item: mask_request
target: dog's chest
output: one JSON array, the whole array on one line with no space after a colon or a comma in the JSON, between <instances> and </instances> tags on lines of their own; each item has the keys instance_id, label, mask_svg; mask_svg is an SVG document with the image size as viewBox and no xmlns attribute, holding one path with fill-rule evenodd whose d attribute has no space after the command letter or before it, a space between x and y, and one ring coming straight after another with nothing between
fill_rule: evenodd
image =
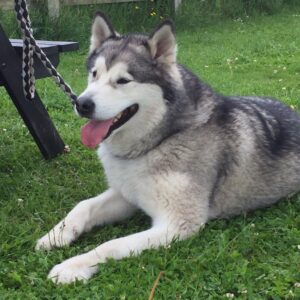
<instances>
[{"instance_id":1,"label":"dog's chest","mask_svg":"<svg viewBox=\"0 0 300 300\"><path fill-rule=\"evenodd\" d=\"M110 187L117 191L130 202L136 205L151 215L155 207L157 188L157 180L156 176L150 173L148 164L146 158L141 159L127 160L119 159L112 156L104 147L100 147L98 154L104 167L108 182Z\"/></svg>"}]
</instances>

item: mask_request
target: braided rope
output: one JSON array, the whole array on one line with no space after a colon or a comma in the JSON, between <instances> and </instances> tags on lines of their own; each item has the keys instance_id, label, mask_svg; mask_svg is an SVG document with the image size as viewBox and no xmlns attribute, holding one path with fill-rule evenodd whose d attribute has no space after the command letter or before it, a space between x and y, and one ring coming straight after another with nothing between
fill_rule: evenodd
<instances>
[{"instance_id":1,"label":"braided rope","mask_svg":"<svg viewBox=\"0 0 300 300\"><path fill-rule=\"evenodd\" d=\"M25 97L30 100L34 98L35 90L35 81L33 63L33 55L36 54L43 64L48 70L55 81L68 97L69 97L72 104L76 101L77 97L73 92L69 85L66 83L47 57L43 51L37 44L33 36L31 26L31 22L29 16L27 7L26 0L15 0L15 10L17 17L19 23L21 28L23 39L23 59L22 66L23 88Z\"/></svg>"},{"instance_id":2,"label":"braided rope","mask_svg":"<svg viewBox=\"0 0 300 300\"><path fill-rule=\"evenodd\" d=\"M34 98L35 90L35 81L33 63L33 58L34 50L31 44L29 39L26 35L23 29L22 32L23 41L22 64L22 68L23 86L24 92L27 99L32 99ZM24 3L21 3L20 8L20 14L23 18L23 22L25 22L26 26L30 31L32 35L31 24L31 23L26 6L26 4L24 7Z\"/></svg>"}]
</instances>

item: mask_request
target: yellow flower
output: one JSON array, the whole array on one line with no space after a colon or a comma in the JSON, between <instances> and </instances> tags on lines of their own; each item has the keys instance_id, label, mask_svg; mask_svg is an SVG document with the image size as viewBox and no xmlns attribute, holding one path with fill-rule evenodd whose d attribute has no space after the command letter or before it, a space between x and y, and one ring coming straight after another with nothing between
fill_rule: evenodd
<instances>
[{"instance_id":1,"label":"yellow flower","mask_svg":"<svg viewBox=\"0 0 300 300\"><path fill-rule=\"evenodd\" d=\"M139 8L139 6L135 6L135 9L138 10Z\"/></svg>"}]
</instances>

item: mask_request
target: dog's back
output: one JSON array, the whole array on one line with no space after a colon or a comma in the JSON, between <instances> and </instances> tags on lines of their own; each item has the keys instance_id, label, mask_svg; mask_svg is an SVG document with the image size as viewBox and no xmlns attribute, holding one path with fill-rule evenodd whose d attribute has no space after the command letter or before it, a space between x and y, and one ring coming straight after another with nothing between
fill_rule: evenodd
<instances>
[{"instance_id":1,"label":"dog's back","mask_svg":"<svg viewBox=\"0 0 300 300\"><path fill-rule=\"evenodd\" d=\"M225 107L229 107L223 129L224 139L229 139L224 143L228 145L225 154L231 156L231 170L223 175L223 184L215 187L217 191L211 203L211 216L235 213L246 210L251 210L260 207L269 206L281 198L299 190L300 186L300 121L298 115L288 107L279 102L268 99L254 98L230 98L225 100ZM217 124L222 118L222 112L216 119Z\"/></svg>"},{"instance_id":2,"label":"dog's back","mask_svg":"<svg viewBox=\"0 0 300 300\"><path fill-rule=\"evenodd\" d=\"M181 135L177 136L178 155L182 161L177 163L183 171L192 174L193 181L200 186L206 186L209 194L209 217L212 218L232 215L262 207L268 206L291 193L297 192L300 188L300 120L298 115L291 109L278 101L266 98L250 97L227 97L211 94L210 97L205 97L199 101L197 110L201 116L209 106L210 108L207 112L207 121L197 127L192 126ZM194 121L189 121L197 123L197 117L193 116ZM184 144L185 150L181 149Z\"/></svg>"}]
</instances>

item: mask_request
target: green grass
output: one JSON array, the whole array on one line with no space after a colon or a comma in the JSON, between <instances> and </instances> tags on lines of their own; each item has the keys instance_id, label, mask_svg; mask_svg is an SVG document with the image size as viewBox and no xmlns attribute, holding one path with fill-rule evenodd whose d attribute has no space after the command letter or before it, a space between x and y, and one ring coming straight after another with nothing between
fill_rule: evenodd
<instances>
[{"instance_id":1,"label":"green grass","mask_svg":"<svg viewBox=\"0 0 300 300\"><path fill-rule=\"evenodd\" d=\"M140 213L130 220L121 224L106 226L85 235L70 247L46 253L34 251L35 241L49 230L79 201L102 192L106 187L104 175L94 151L87 150L80 144L80 127L84 121L74 116L71 106L66 98L50 79L38 80L37 88L53 120L65 142L70 146L71 152L50 161L44 161L32 139L3 88L0 91L0 299L148 299L152 286L160 271L165 271L155 292L155 299L226 299L226 293L233 293L236 299L300 299L300 289L293 286L300 281L300 200L299 194L270 208L228 220L217 220L209 222L204 230L189 240L173 243L169 249L148 250L138 257L125 259L118 262L112 260L100 267L100 272L85 285L78 283L67 286L56 286L46 279L47 272L56 264L67 258L84 252L107 240L145 229L150 225L149 218ZM186 65L218 91L225 94L266 95L278 98L300 111L300 14L299 10L286 10L280 14L271 16L259 16L233 20L221 20L190 28L180 21L178 25L179 61ZM86 74L84 65L85 55L82 51L77 53L69 53L62 56L59 71L78 94L84 89Z\"/></svg>"},{"instance_id":2,"label":"green grass","mask_svg":"<svg viewBox=\"0 0 300 300\"><path fill-rule=\"evenodd\" d=\"M240 17L253 16L257 14L262 14L271 15L283 10L290 9L290 10L299 8L299 0L209 0L183 0L178 13L174 14L173 0L145 0L138 2L108 4L65 6L61 6L60 13L60 18L52 20L48 17L47 0L34 0L32 6L29 6L29 11L35 37L39 39L68 40L78 40L83 47L87 47L89 40L87 36L90 32L90 22L96 11L100 10L109 15L114 25L118 28L119 32L138 31L146 32L156 26L159 21L169 18L175 19L177 25L189 28L202 26L215 20L230 18L238 19ZM20 34L15 15L13 11L3 11L0 6L0 20L7 33L12 37L19 37Z\"/></svg>"}]
</instances>

